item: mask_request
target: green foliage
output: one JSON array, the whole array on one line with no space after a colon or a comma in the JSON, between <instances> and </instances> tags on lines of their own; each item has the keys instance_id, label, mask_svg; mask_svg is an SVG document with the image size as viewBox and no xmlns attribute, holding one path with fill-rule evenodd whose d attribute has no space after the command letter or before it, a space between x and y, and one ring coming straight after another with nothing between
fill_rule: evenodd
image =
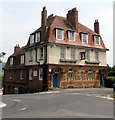
<instances>
[{"instance_id":1,"label":"green foliage","mask_svg":"<svg viewBox=\"0 0 115 120\"><path fill-rule=\"evenodd\" d=\"M107 76L105 79L105 86L109 88L112 88L114 83L115 83L115 77L113 76Z\"/></svg>"}]
</instances>

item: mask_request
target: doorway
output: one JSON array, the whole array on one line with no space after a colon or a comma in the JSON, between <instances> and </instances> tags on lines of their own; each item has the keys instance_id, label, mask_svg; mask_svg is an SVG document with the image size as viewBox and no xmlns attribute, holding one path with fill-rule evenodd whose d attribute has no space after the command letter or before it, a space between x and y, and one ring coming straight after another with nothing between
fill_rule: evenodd
<instances>
[{"instance_id":1,"label":"doorway","mask_svg":"<svg viewBox=\"0 0 115 120\"><path fill-rule=\"evenodd\" d=\"M53 75L53 87L59 87L59 76L60 75L57 74Z\"/></svg>"}]
</instances>

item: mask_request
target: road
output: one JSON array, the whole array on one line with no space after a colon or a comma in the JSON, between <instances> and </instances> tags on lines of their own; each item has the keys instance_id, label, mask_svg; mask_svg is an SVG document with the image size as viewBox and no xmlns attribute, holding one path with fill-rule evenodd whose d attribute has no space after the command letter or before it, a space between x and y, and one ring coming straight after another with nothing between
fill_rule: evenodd
<instances>
[{"instance_id":1,"label":"road","mask_svg":"<svg viewBox=\"0 0 115 120\"><path fill-rule=\"evenodd\" d=\"M106 97L107 95L112 93L112 89L103 88L101 89L76 89L62 90L51 92L47 92L31 94L13 95L4 95L2 99L4 100L2 100L6 105L2 110L4 111L2 112L3 118L113 118L113 100Z\"/></svg>"}]
</instances>

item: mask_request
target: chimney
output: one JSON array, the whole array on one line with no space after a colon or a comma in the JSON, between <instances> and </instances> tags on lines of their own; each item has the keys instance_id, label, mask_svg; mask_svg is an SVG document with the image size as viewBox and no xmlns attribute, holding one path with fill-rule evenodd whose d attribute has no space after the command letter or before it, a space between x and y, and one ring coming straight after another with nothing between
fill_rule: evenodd
<instances>
[{"instance_id":1,"label":"chimney","mask_svg":"<svg viewBox=\"0 0 115 120\"><path fill-rule=\"evenodd\" d=\"M72 8L74 9L68 11L67 15L67 19L70 24L74 27L77 32L78 32L78 10L77 12L76 8Z\"/></svg>"},{"instance_id":2,"label":"chimney","mask_svg":"<svg viewBox=\"0 0 115 120\"><path fill-rule=\"evenodd\" d=\"M14 47L14 53L15 53L20 50L20 48L19 44L15 44L17 45Z\"/></svg>"},{"instance_id":3,"label":"chimney","mask_svg":"<svg viewBox=\"0 0 115 120\"><path fill-rule=\"evenodd\" d=\"M97 32L95 33L100 34L99 25L98 18L96 21L95 19L94 28L94 32Z\"/></svg>"},{"instance_id":4,"label":"chimney","mask_svg":"<svg viewBox=\"0 0 115 120\"><path fill-rule=\"evenodd\" d=\"M47 23L47 12L46 7L43 7L43 10L41 14L41 41L43 42L45 38L45 35Z\"/></svg>"},{"instance_id":5,"label":"chimney","mask_svg":"<svg viewBox=\"0 0 115 120\"><path fill-rule=\"evenodd\" d=\"M41 20L42 18L41 23L41 27L43 27L47 25L47 12L46 7L43 7L43 10L41 14Z\"/></svg>"}]
</instances>

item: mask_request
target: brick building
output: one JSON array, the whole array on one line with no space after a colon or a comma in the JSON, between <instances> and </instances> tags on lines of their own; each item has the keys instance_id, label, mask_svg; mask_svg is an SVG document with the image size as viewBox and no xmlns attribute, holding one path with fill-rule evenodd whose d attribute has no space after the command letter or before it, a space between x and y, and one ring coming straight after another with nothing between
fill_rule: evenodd
<instances>
[{"instance_id":1,"label":"brick building","mask_svg":"<svg viewBox=\"0 0 115 120\"><path fill-rule=\"evenodd\" d=\"M41 27L36 30L30 34L29 39L26 46L20 48L18 44L14 48L14 53L9 57L4 70L4 94L19 93L33 92L37 92L43 90L51 89L55 87L64 88L75 88L100 87L100 85L103 85L103 80L107 73L106 66L107 68L106 57L106 53L107 49L104 44L99 30L99 24L98 20L95 20L94 27L94 32L85 26L78 22L78 12L75 8L68 11L66 17L56 16L52 14L47 17L47 12L46 7L44 7L41 16Z\"/></svg>"}]
</instances>

